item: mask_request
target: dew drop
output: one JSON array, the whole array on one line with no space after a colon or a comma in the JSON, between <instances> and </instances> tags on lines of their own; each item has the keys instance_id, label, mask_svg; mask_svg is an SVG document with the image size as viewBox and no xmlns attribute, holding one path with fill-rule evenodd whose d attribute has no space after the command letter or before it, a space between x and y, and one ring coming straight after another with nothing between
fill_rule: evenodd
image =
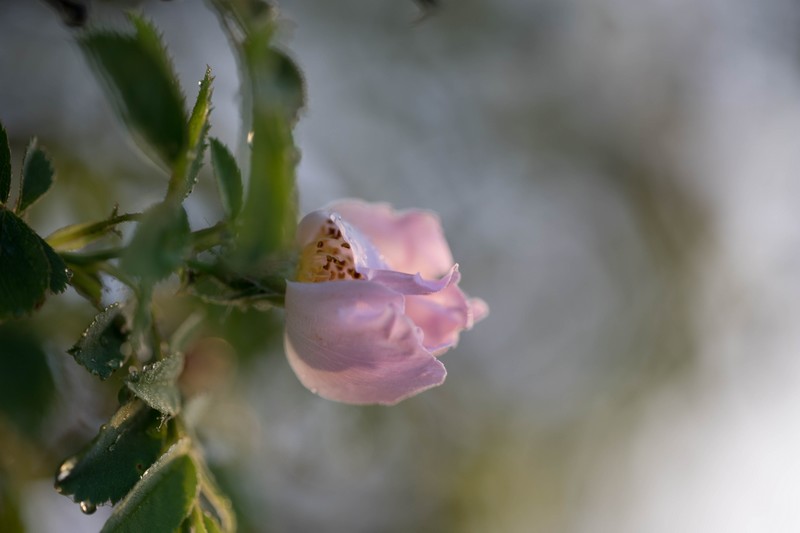
<instances>
[{"instance_id":1,"label":"dew drop","mask_svg":"<svg viewBox=\"0 0 800 533\"><path fill-rule=\"evenodd\" d=\"M95 504L89 501L82 501L79 505L80 509L83 513L88 515L93 514L96 510L97 509Z\"/></svg>"},{"instance_id":2,"label":"dew drop","mask_svg":"<svg viewBox=\"0 0 800 533\"><path fill-rule=\"evenodd\" d=\"M250 146L252 146L253 141L254 133L253 131L249 131L247 135L247 144Z\"/></svg>"},{"instance_id":3,"label":"dew drop","mask_svg":"<svg viewBox=\"0 0 800 533\"><path fill-rule=\"evenodd\" d=\"M77 462L77 459L73 457L63 462L59 469L56 479L57 483L63 482L71 473L74 467Z\"/></svg>"}]
</instances>

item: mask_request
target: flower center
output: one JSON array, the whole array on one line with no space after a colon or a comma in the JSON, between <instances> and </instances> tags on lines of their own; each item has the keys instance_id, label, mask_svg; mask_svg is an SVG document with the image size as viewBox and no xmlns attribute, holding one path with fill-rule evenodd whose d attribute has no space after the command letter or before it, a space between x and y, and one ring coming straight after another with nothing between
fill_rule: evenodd
<instances>
[{"instance_id":1,"label":"flower center","mask_svg":"<svg viewBox=\"0 0 800 533\"><path fill-rule=\"evenodd\" d=\"M302 249L297 270L297 280L301 282L322 282L349 279L363 279L362 275L355 270L355 259L351 245L344 238L336 224L331 220L327 220L320 228L316 236Z\"/></svg>"}]
</instances>

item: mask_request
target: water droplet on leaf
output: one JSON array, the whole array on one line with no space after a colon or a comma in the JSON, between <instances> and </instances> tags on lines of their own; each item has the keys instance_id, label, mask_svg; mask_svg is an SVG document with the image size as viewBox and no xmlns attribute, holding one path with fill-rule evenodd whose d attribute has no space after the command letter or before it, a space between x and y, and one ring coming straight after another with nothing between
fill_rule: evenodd
<instances>
[{"instance_id":1,"label":"water droplet on leaf","mask_svg":"<svg viewBox=\"0 0 800 533\"><path fill-rule=\"evenodd\" d=\"M79 503L80 509L83 513L88 515L93 514L96 510L97 509L95 504L89 501L83 501Z\"/></svg>"},{"instance_id":2,"label":"water droplet on leaf","mask_svg":"<svg viewBox=\"0 0 800 533\"><path fill-rule=\"evenodd\" d=\"M59 468L58 473L56 479L57 483L64 481L71 473L74 467L77 462L77 459L73 457L63 462Z\"/></svg>"}]
</instances>

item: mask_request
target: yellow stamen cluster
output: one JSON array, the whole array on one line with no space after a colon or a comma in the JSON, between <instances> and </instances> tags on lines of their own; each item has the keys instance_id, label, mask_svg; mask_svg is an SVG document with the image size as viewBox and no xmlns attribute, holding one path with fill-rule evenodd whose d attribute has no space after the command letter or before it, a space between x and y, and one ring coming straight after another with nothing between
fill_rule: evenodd
<instances>
[{"instance_id":1,"label":"yellow stamen cluster","mask_svg":"<svg viewBox=\"0 0 800 533\"><path fill-rule=\"evenodd\" d=\"M355 270L355 260L351 246L343 237L341 232L333 221L328 220L320 229L316 237L303 248L298 265L297 278L299 282L320 282L349 279L363 279L362 275Z\"/></svg>"}]
</instances>

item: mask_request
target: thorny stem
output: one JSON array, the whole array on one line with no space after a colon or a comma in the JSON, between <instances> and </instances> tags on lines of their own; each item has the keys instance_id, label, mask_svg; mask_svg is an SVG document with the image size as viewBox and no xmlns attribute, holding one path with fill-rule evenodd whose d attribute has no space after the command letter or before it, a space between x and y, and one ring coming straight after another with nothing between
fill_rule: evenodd
<instances>
[{"instance_id":1,"label":"thorny stem","mask_svg":"<svg viewBox=\"0 0 800 533\"><path fill-rule=\"evenodd\" d=\"M94 263L100 263L112 259L119 258L125 250L125 247L114 247L106 249L82 253L70 252L64 252L60 253L61 257L67 262L77 265L88 265Z\"/></svg>"},{"instance_id":2,"label":"thorny stem","mask_svg":"<svg viewBox=\"0 0 800 533\"><path fill-rule=\"evenodd\" d=\"M46 240L50 245L57 249L63 245L77 241L81 241L87 237L94 235L96 239L114 228L117 225L122 223L141 220L142 213L125 213L120 215L114 215L108 219L93 223L71 225L57 230L47 237Z\"/></svg>"},{"instance_id":3,"label":"thorny stem","mask_svg":"<svg viewBox=\"0 0 800 533\"><path fill-rule=\"evenodd\" d=\"M192 248L196 253L209 249L227 240L230 236L229 228L227 223L223 221L209 227L191 233L190 240Z\"/></svg>"},{"instance_id":4,"label":"thorny stem","mask_svg":"<svg viewBox=\"0 0 800 533\"><path fill-rule=\"evenodd\" d=\"M228 235L228 228L226 223L221 222L213 226L192 232L190 236L190 240L192 248L195 253L209 249L221 243ZM65 261L77 265L89 265L95 263L101 263L113 259L119 258L125 251L127 247L122 246L120 247L115 247L89 252L61 252L60 254Z\"/></svg>"}]
</instances>

